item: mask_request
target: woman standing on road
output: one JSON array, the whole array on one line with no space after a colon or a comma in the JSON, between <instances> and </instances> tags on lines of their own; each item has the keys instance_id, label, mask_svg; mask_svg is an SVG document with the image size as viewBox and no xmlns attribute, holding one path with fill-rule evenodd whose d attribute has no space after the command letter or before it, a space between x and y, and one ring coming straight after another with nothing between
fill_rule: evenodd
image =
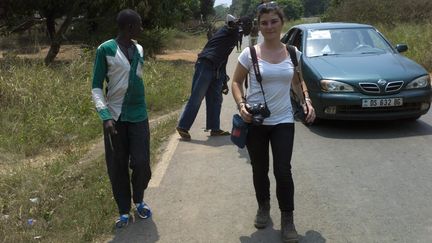
<instances>
[{"instance_id":1,"label":"woman standing on road","mask_svg":"<svg viewBox=\"0 0 432 243\"><path fill-rule=\"evenodd\" d=\"M262 125L250 125L246 144L251 161L253 173L253 181L258 205L258 209L254 224L256 228L265 228L270 220L270 184L268 175L269 167L269 144L271 143L273 158L273 167L276 180L276 192L281 214L281 230L283 242L297 242L298 238L293 219L294 201L294 185L291 170L291 160L294 137L294 122L290 100L290 88L293 80L294 87L301 85L296 76L295 69L285 45L279 41L284 21L281 9L273 2L268 2L260 5L257 9L258 24L265 41L255 46L258 59L258 64L262 79L263 93L254 72L250 48L245 48L238 58L238 63L233 76L232 92L243 120L249 123L252 122L253 117L249 110L253 104L266 104L271 115L264 119ZM299 97L304 97L309 112L306 117L306 122L312 122L316 116L307 92L303 95L298 93ZM248 73L250 78L249 88L245 97L243 89L243 83ZM302 54L297 50L297 61Z\"/></svg>"}]
</instances>

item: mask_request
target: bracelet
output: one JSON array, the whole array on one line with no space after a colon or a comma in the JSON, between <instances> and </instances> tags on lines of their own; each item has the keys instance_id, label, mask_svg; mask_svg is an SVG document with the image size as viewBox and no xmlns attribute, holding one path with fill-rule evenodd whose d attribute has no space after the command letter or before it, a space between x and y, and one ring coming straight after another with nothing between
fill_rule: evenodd
<instances>
[{"instance_id":1,"label":"bracelet","mask_svg":"<svg viewBox=\"0 0 432 243\"><path fill-rule=\"evenodd\" d=\"M246 102L244 101L242 101L238 103L237 106L238 110L241 110L241 106L242 104L246 104Z\"/></svg>"},{"instance_id":2,"label":"bracelet","mask_svg":"<svg viewBox=\"0 0 432 243\"><path fill-rule=\"evenodd\" d=\"M305 101L309 101L312 105L312 102L310 98L309 97L305 97Z\"/></svg>"}]
</instances>

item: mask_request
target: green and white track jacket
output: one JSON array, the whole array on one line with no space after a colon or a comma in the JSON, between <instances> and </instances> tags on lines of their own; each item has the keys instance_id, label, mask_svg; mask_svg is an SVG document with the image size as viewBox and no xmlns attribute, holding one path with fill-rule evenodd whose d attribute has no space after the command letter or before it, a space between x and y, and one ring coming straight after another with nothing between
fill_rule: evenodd
<instances>
[{"instance_id":1,"label":"green and white track jacket","mask_svg":"<svg viewBox=\"0 0 432 243\"><path fill-rule=\"evenodd\" d=\"M143 55L143 47L135 42L136 50L131 63L119 48L115 40L111 39L100 45L97 49L93 72L92 91L92 97L99 115L102 120L114 119L116 122L121 116L121 121L137 122L145 120L148 116L145 102L144 85L142 77L144 60ZM107 91L105 96L103 90L103 84L105 79L107 83Z\"/></svg>"}]
</instances>

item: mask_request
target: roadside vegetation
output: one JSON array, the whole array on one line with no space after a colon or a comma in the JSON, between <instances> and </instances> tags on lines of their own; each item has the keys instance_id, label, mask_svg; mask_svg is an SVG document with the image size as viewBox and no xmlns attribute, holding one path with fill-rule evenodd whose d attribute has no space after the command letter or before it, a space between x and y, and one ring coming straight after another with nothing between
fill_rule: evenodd
<instances>
[{"instance_id":1,"label":"roadside vegetation","mask_svg":"<svg viewBox=\"0 0 432 243\"><path fill-rule=\"evenodd\" d=\"M0 140L0 242L71 242L96 241L105 235L110 236L116 209L107 175L103 156L88 159L88 153L101 138L102 127L92 102L90 92L91 76L95 46L100 40L78 41L88 37L78 35L84 33L77 23L75 32L67 32L71 42L78 43L79 54L53 61L47 66L43 56L30 57L53 42L43 40L43 34L37 33L28 38L18 34L0 39ZM360 4L355 0L330 0L321 2L328 3L330 8L321 18L326 21L347 21L373 24L394 43L407 43L410 49L405 54L432 72L432 52L430 48L432 36L432 24L429 20L432 8L427 0L411 0L412 5L404 5L402 0L382 1L368 0ZM144 68L144 78L150 119L178 110L188 97L194 63L180 60L166 61L150 58L164 50L170 50L198 52L206 42L205 32L194 36L195 31L183 32L171 27L155 28L146 30L139 40L145 48L146 58ZM155 163L166 139L173 133L178 116L173 116L166 119L151 128L151 162ZM233 0L232 12L247 13L255 6L242 9L244 0ZM190 11L179 10L176 14L199 13L196 1L187 0ZM326 5L313 10L305 6L303 17L320 15ZM285 26L286 30L291 26L303 20L288 21ZM160 21L148 12L144 19ZM153 0L152 4L167 3L171 0ZM92 12L90 6L86 6L85 17ZM20 18L13 18L9 25L16 24ZM160 19L169 19L169 12ZM96 31L91 36L100 38ZM315 1L303 0L311 5ZM175 15L177 22L182 17ZM97 30L106 33L113 33L105 30ZM393 9L403 5L403 9ZM24 11L25 16L32 11ZM5 27L0 24L0 32ZM131 3L135 1L117 1ZM226 12L230 9L220 9ZM103 22L106 18L97 20Z\"/></svg>"},{"instance_id":2,"label":"roadside vegetation","mask_svg":"<svg viewBox=\"0 0 432 243\"><path fill-rule=\"evenodd\" d=\"M432 22L424 22L420 23L400 23L394 26L389 26L385 24L379 24L375 25L392 43L394 47L397 44L407 44L409 49L405 52L403 54L419 63L424 67L431 73L432 71L432 49L430 48L432 43Z\"/></svg>"},{"instance_id":3,"label":"roadside vegetation","mask_svg":"<svg viewBox=\"0 0 432 243\"><path fill-rule=\"evenodd\" d=\"M103 155L89 161L83 159L94 143L101 141L102 127L91 99L91 75L93 63L94 49L83 49L80 56L71 56L69 61L57 61L49 66L44 65L43 58L21 58L15 52L0 59L0 153L0 242L26 242L38 240L45 242L61 242L92 241L100 235L110 233L116 209L107 175ZM181 60L173 61L161 61L151 58L146 58L144 69L146 96L150 119L179 109L189 94L193 63ZM151 128L151 162L156 162L161 147L174 130L177 115L163 120ZM197 51L205 40L205 35L193 36L170 29L166 39L172 49Z\"/></svg>"}]
</instances>

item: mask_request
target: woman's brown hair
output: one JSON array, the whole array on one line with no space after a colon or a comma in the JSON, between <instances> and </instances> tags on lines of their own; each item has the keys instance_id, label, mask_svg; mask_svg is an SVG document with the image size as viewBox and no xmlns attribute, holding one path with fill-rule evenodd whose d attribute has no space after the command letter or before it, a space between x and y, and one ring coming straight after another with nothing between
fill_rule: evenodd
<instances>
[{"instance_id":1,"label":"woman's brown hair","mask_svg":"<svg viewBox=\"0 0 432 243\"><path fill-rule=\"evenodd\" d=\"M260 4L257 8L257 15L258 23L260 20L260 16L261 18L262 14L274 13L278 15L282 22L283 25L284 23L284 15L281 8L274 2L272 0L272 2Z\"/></svg>"}]
</instances>

